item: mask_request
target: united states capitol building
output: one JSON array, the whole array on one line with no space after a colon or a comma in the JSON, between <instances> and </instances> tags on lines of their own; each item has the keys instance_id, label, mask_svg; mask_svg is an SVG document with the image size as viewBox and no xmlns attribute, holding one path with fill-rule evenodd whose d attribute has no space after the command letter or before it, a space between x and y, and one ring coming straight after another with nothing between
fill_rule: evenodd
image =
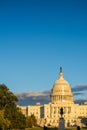
<instances>
[{"instance_id":1,"label":"united states capitol building","mask_svg":"<svg viewBox=\"0 0 87 130\"><path fill-rule=\"evenodd\" d=\"M81 105L77 104L74 103L74 98L72 93L71 88L68 82L64 79L63 75L62 68L60 68L59 77L55 82L51 90L50 101L48 104L41 105L40 103L35 104L37 105L31 106L32 105L26 106L19 106L21 110L25 116L31 116L29 115L34 114L37 120L38 124L38 125L43 126L44 126L44 125L57 127L59 123L58 123L59 121L60 116L61 118L60 112L61 106L63 109L63 117L65 121L65 125L66 127L70 125L70 126L77 125L81 125L80 117L87 117L87 102L85 102L85 103Z\"/></svg>"}]
</instances>

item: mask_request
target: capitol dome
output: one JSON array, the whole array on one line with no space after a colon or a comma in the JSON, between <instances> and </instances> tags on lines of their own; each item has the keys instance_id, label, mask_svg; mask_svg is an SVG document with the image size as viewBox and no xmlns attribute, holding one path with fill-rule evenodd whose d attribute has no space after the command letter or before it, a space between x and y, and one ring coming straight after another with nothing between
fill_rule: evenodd
<instances>
[{"instance_id":1,"label":"capitol dome","mask_svg":"<svg viewBox=\"0 0 87 130\"><path fill-rule=\"evenodd\" d=\"M59 79L57 79L53 86L52 90L51 91L51 96L50 94L51 101L52 103L65 102L73 102L73 95L71 91L71 88L69 84L63 77L62 68L60 67Z\"/></svg>"}]
</instances>

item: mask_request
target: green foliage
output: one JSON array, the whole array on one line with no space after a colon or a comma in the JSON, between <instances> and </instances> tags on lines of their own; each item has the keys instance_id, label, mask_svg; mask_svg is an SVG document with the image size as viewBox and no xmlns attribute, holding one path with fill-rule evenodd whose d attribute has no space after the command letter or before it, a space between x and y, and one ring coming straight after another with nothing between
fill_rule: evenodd
<instances>
[{"instance_id":1,"label":"green foliage","mask_svg":"<svg viewBox=\"0 0 87 130\"><path fill-rule=\"evenodd\" d=\"M37 121L33 113L31 116L31 118L33 122L33 126L37 126Z\"/></svg>"},{"instance_id":2,"label":"green foliage","mask_svg":"<svg viewBox=\"0 0 87 130\"><path fill-rule=\"evenodd\" d=\"M28 127L32 127L33 125L33 121L30 116L26 118L26 125L27 129Z\"/></svg>"},{"instance_id":3,"label":"green foliage","mask_svg":"<svg viewBox=\"0 0 87 130\"><path fill-rule=\"evenodd\" d=\"M26 127L29 128L27 127L32 127L37 126L37 121L34 115L32 113L32 115L27 117L26 120Z\"/></svg>"},{"instance_id":4,"label":"green foliage","mask_svg":"<svg viewBox=\"0 0 87 130\"><path fill-rule=\"evenodd\" d=\"M9 90L5 84L0 84L0 109L5 109L6 105L10 104L8 105L12 104L15 104L18 100L16 96L11 92Z\"/></svg>"},{"instance_id":5,"label":"green foliage","mask_svg":"<svg viewBox=\"0 0 87 130\"><path fill-rule=\"evenodd\" d=\"M10 124L10 121L6 118L4 118L4 111L2 110L0 110L0 129L5 130L8 128L9 128Z\"/></svg>"},{"instance_id":6,"label":"green foliage","mask_svg":"<svg viewBox=\"0 0 87 130\"><path fill-rule=\"evenodd\" d=\"M22 129L26 127L26 119L24 115L23 115L19 109L19 108L16 107L16 105L11 105L13 106L7 106L5 110L5 117L9 119L11 122L11 126L9 127L14 128L20 129L18 128Z\"/></svg>"},{"instance_id":7,"label":"green foliage","mask_svg":"<svg viewBox=\"0 0 87 130\"><path fill-rule=\"evenodd\" d=\"M17 106L16 103L18 100L16 96L11 92L9 90L6 85L2 84L0 84L0 111L1 109L4 113L3 119L4 123L7 122L6 124L9 124L11 129L14 129L12 128L17 129L21 129L25 128L26 124L26 118L25 117L21 112ZM3 125L3 122L1 122L1 125ZM10 121L10 125L9 123Z\"/></svg>"}]
</instances>

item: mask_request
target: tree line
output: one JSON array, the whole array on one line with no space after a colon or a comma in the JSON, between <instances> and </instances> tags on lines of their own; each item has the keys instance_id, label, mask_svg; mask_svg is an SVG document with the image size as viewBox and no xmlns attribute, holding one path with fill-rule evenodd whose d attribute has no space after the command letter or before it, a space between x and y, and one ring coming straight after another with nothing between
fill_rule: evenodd
<instances>
[{"instance_id":1,"label":"tree line","mask_svg":"<svg viewBox=\"0 0 87 130\"><path fill-rule=\"evenodd\" d=\"M25 117L26 116L22 114L21 110L17 107L17 103L18 99L8 88L5 84L0 84L0 130L6 130L10 129L8 130L17 129L24 129L28 127L38 126L37 125L37 121L34 115L32 114L31 116Z\"/></svg>"}]
</instances>

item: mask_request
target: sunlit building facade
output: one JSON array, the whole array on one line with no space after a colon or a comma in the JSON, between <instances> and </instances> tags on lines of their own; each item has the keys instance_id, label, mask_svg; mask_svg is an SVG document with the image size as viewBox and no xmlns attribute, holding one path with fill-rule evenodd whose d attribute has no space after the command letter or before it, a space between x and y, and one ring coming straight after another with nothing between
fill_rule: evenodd
<instances>
[{"instance_id":1,"label":"sunlit building facade","mask_svg":"<svg viewBox=\"0 0 87 130\"><path fill-rule=\"evenodd\" d=\"M59 121L60 116L61 118L60 112L61 106L63 109L63 117L65 120L65 124L66 128L68 126L78 125L82 125L80 121L80 118L83 117L87 117L87 103L82 104L84 105L75 104L74 102L74 98L72 93L71 88L68 82L64 79L63 75L62 68L60 68L59 77L55 82L51 90L50 101L48 104L41 105L40 103L35 104L37 105L31 106L32 105L28 106L19 106L21 110L25 116L31 116L29 115L34 114L38 122L38 125L43 126L44 126L44 125L57 127L59 123L58 123Z\"/></svg>"}]
</instances>

